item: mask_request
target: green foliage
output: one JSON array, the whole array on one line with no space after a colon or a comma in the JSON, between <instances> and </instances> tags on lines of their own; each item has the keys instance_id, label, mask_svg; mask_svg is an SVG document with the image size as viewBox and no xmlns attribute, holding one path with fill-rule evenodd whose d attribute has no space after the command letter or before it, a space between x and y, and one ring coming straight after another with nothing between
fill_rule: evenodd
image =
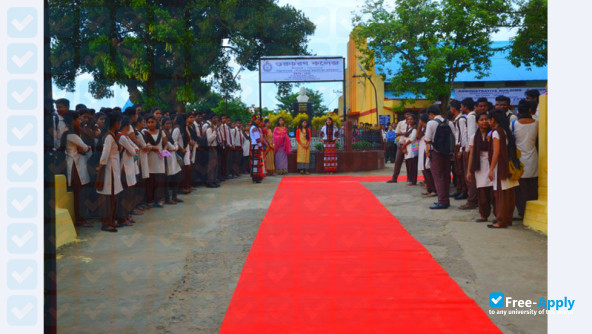
<instances>
[{"instance_id":1,"label":"green foliage","mask_svg":"<svg viewBox=\"0 0 592 334\"><path fill-rule=\"evenodd\" d=\"M216 114L225 114L233 119L233 120L239 118L243 123L251 121L252 115L248 110L246 104L239 99L232 97L226 101L223 99L220 100L217 107L212 109Z\"/></svg>"},{"instance_id":2,"label":"green foliage","mask_svg":"<svg viewBox=\"0 0 592 334\"><path fill-rule=\"evenodd\" d=\"M293 128L297 128L302 120L306 120L310 123L309 117L307 114L303 113L300 113L296 115L297 116L293 119L292 124Z\"/></svg>"},{"instance_id":3,"label":"green foliage","mask_svg":"<svg viewBox=\"0 0 592 334\"><path fill-rule=\"evenodd\" d=\"M514 23L518 28L517 34L512 39L512 46L510 50L509 60L516 66L524 65L528 67L537 66L541 67L547 65L547 0L529 0L521 4L517 17L514 19Z\"/></svg>"},{"instance_id":4,"label":"green foliage","mask_svg":"<svg viewBox=\"0 0 592 334\"><path fill-rule=\"evenodd\" d=\"M318 143L314 146L316 150L316 151L321 152L324 150L324 146L323 143Z\"/></svg>"},{"instance_id":5,"label":"green foliage","mask_svg":"<svg viewBox=\"0 0 592 334\"><path fill-rule=\"evenodd\" d=\"M150 0L48 0L48 23L51 42L50 62L52 79L59 88L72 92L75 88L75 78L81 74L89 74L93 77L88 89L95 99L113 97L113 85L126 87L133 102L142 104L148 108L154 106L169 108L178 102L195 103L208 94L212 87L228 95L240 89L230 64L231 60L249 70L256 70L258 60L261 56L307 54L307 39L315 30L314 24L307 19L302 12L289 5L280 6L276 0Z\"/></svg>"},{"instance_id":6,"label":"green foliage","mask_svg":"<svg viewBox=\"0 0 592 334\"><path fill-rule=\"evenodd\" d=\"M318 91L306 88L306 93L309 98L308 102L312 104L312 116L320 116L328 111L328 107L323 104L323 95ZM299 92L293 93L288 92L279 90L276 98L278 101L278 108L285 110L293 110L293 104L297 102L297 97L299 96Z\"/></svg>"},{"instance_id":7,"label":"green foliage","mask_svg":"<svg viewBox=\"0 0 592 334\"><path fill-rule=\"evenodd\" d=\"M326 124L327 118L328 118L330 114L333 121L333 125L334 123L339 129L341 126L341 119L337 114L333 113L329 113L322 116L318 116L313 118L311 122L312 124L313 129L318 131L319 130Z\"/></svg>"},{"instance_id":8,"label":"green foliage","mask_svg":"<svg viewBox=\"0 0 592 334\"><path fill-rule=\"evenodd\" d=\"M370 142L366 141L360 141L352 143L352 149L355 151L360 151L369 150L372 146L372 144Z\"/></svg>"},{"instance_id":9,"label":"green foliage","mask_svg":"<svg viewBox=\"0 0 592 334\"><path fill-rule=\"evenodd\" d=\"M490 39L492 34L499 30L498 25L508 19L509 3L505 0L396 0L394 9L386 5L384 0L373 1L367 0L360 14L354 16L354 24L360 26L353 34L359 46L367 42L368 48L362 51L364 55L363 64L368 68L372 65L370 61L374 56L378 66L394 60L400 63L400 72L388 74L393 75L390 86L397 96L409 91L417 95L424 95L427 99L444 101L443 108L447 105L454 82L458 74L464 71L475 71L481 76L486 76L491 65L490 58L493 54ZM413 102L410 98L401 103Z\"/></svg>"},{"instance_id":10,"label":"green foliage","mask_svg":"<svg viewBox=\"0 0 592 334\"><path fill-rule=\"evenodd\" d=\"M277 126L278 119L283 116L285 123L286 127L290 128L290 127L293 123L293 118L291 114L292 113L287 112L284 110L280 110L280 112L278 113L272 113L268 115L268 119L270 120L271 124L272 128L273 127Z\"/></svg>"}]
</instances>

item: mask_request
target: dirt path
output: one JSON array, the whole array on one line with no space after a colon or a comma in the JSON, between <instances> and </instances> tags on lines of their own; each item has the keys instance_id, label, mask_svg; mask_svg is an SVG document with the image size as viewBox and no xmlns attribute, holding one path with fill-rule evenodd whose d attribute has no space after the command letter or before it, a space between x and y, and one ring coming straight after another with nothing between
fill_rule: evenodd
<instances>
[{"instance_id":1,"label":"dirt path","mask_svg":"<svg viewBox=\"0 0 592 334\"><path fill-rule=\"evenodd\" d=\"M183 197L186 203L161 209L154 209L138 219L138 226L122 228L117 234L103 233L96 228L81 231L80 242L60 250L58 264L58 326L61 333L217 333L222 321L251 245L279 182L280 177L269 177L261 185L253 185L246 176L241 179L227 181L219 189L200 188L192 194ZM416 239L421 242L459 285L487 312L489 291L502 291L515 298L535 299L546 295L546 237L519 226L492 232L483 225L472 222L477 213L454 209L462 203L453 203L453 209L435 212L427 209L431 199L421 199L419 187L407 187L403 184L364 183ZM546 332L546 318L521 315L491 318L503 331L509 333ZM389 175L392 170L392 164L387 169L358 175Z\"/></svg>"}]
</instances>

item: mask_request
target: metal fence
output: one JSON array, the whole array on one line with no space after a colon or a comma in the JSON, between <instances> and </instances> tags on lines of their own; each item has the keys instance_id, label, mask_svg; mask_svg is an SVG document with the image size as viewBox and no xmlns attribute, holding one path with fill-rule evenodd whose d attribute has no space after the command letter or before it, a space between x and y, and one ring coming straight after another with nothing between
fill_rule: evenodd
<instances>
[{"instance_id":1,"label":"metal fence","mask_svg":"<svg viewBox=\"0 0 592 334\"><path fill-rule=\"evenodd\" d=\"M320 137L312 137L311 140L311 152L317 152L316 145L320 143ZM337 141L338 151L344 151L345 147L344 140L344 138L338 138ZM290 138L291 140L292 150L296 150L297 146L297 143L296 138Z\"/></svg>"}]
</instances>

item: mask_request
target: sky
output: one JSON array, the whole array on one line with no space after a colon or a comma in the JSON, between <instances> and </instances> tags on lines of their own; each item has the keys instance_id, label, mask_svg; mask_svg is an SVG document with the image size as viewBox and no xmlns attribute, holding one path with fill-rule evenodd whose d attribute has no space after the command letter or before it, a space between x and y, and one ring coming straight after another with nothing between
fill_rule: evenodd
<instances>
[{"instance_id":1,"label":"sky","mask_svg":"<svg viewBox=\"0 0 592 334\"><path fill-rule=\"evenodd\" d=\"M309 50L314 54L321 56L346 56L349 35L353 28L352 19L354 11L358 11L363 4L364 0L322 0L322 7L319 0L280 0L278 4L283 5L289 4L295 8L301 10L316 26L316 31L309 39ZM54 84L54 99L64 97L69 99L72 105L82 103L92 108L123 106L128 99L129 95L126 88L114 87L115 96L109 99L95 100L88 91L88 84L91 80L90 75L80 75L76 82L76 92L70 93L59 90ZM248 106L252 105L259 106L258 71L242 71L239 75L239 80L242 90L235 95L240 97ZM338 98L342 92L342 84L338 82L330 83L305 83L301 86L320 91L323 95L324 102L331 110L338 107ZM275 84L262 84L262 105L270 109L275 109L277 102L275 98L277 91ZM492 40L507 40L513 35L512 31L505 29L493 36ZM235 74L239 69L238 65L234 64ZM295 92L300 88L294 88Z\"/></svg>"}]
</instances>

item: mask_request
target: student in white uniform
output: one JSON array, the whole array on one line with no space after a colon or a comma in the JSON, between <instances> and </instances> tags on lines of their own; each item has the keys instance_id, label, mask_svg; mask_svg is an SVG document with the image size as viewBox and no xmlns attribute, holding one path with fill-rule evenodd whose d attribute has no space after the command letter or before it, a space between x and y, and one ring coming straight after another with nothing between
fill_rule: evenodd
<instances>
[{"instance_id":1,"label":"student in white uniform","mask_svg":"<svg viewBox=\"0 0 592 334\"><path fill-rule=\"evenodd\" d=\"M245 124L242 128L241 132L242 140L241 138L242 147L242 151L241 170L242 174L250 174L250 152L251 148L250 143L250 128L248 124Z\"/></svg>"},{"instance_id":2,"label":"student in white uniform","mask_svg":"<svg viewBox=\"0 0 592 334\"><path fill-rule=\"evenodd\" d=\"M137 183L136 176L136 167L135 162L138 157L139 149L132 141L129 136L130 131L132 131L129 118L125 116L122 118L120 130L118 136L118 143L123 148L121 156L121 180L123 188L122 192L118 197L118 213L117 213L119 224L118 226L133 226L134 221L131 217L131 213L136 203L134 203L135 187Z\"/></svg>"},{"instance_id":3,"label":"student in white uniform","mask_svg":"<svg viewBox=\"0 0 592 334\"><path fill-rule=\"evenodd\" d=\"M454 118L454 133L456 141L456 145L454 157L455 167L455 173L457 185L456 191L453 197L458 200L464 199L468 199L468 192L467 183L464 177L466 174L464 171L464 160L463 155L465 147L465 142L467 139L467 121L466 116L461 113L461 102L455 100L450 102L450 110Z\"/></svg>"},{"instance_id":4,"label":"student in white uniform","mask_svg":"<svg viewBox=\"0 0 592 334\"><path fill-rule=\"evenodd\" d=\"M87 168L87 160L85 155L90 153L91 147L85 144L81 137L80 114L75 111L70 111L64 115L64 120L68 130L62 134L60 141L60 147L65 150L67 178L68 186L72 188L74 199L74 222L76 226L92 227L93 225L89 223L82 217L81 212L83 207L81 202L83 187L90 182L90 177Z\"/></svg>"},{"instance_id":5,"label":"student in white uniform","mask_svg":"<svg viewBox=\"0 0 592 334\"><path fill-rule=\"evenodd\" d=\"M136 140L139 151L138 165L139 167L139 173L136 178L137 183L136 190L138 193L139 202L137 207L141 210L148 210L150 207L147 200L147 195L149 183L150 172L148 160L148 154L151 150L151 146L145 140L142 132L146 124L144 116L139 115L135 124L133 124L134 130L134 136Z\"/></svg>"},{"instance_id":6,"label":"student in white uniform","mask_svg":"<svg viewBox=\"0 0 592 334\"><path fill-rule=\"evenodd\" d=\"M180 181L180 192L183 194L187 194L191 192L191 172L192 168L191 163L191 151L189 143L189 136L187 129L188 116L191 116L190 124L194 123L192 114L177 114L176 117L175 126L172 132L172 138L177 145L178 149L175 153L182 157L183 164L182 165L182 177Z\"/></svg>"},{"instance_id":7,"label":"student in white uniform","mask_svg":"<svg viewBox=\"0 0 592 334\"><path fill-rule=\"evenodd\" d=\"M217 116L212 116L211 121L204 124L205 130L205 137L207 141L208 153L208 164L206 170L206 187L211 188L215 188L220 187L217 181L219 170L218 163L219 165L218 152L218 139L217 135L218 131L216 129L218 124L218 120Z\"/></svg>"},{"instance_id":8,"label":"student in white uniform","mask_svg":"<svg viewBox=\"0 0 592 334\"><path fill-rule=\"evenodd\" d=\"M166 135L167 141L167 151L170 152L170 157L165 158L166 164L166 171L167 179L165 191L165 204L174 204L182 202L184 201L180 199L177 196L180 191L181 174L183 161L181 157L177 158L178 156L176 152L179 150L179 146L173 137L173 121L168 117L162 117L162 127ZM179 160L181 160L181 164L179 164Z\"/></svg>"},{"instance_id":9,"label":"student in white uniform","mask_svg":"<svg viewBox=\"0 0 592 334\"><path fill-rule=\"evenodd\" d=\"M461 112L466 116L466 129L465 136L463 139L463 169L465 174L469 171L468 167L469 163L470 147L470 139L478 130L476 115L474 108L475 104L472 98L467 98L461 101ZM470 179L466 179L467 194L468 194L467 202L463 205L459 206L459 209L468 210L473 209L478 207L478 198L476 185L473 178Z\"/></svg>"},{"instance_id":10,"label":"student in white uniform","mask_svg":"<svg viewBox=\"0 0 592 334\"><path fill-rule=\"evenodd\" d=\"M416 141L417 139L417 124L415 115L410 115L407 120L408 126L409 131L405 134L405 138L401 144L404 155L406 168L407 172L407 185L413 186L417 184L418 162L418 150L419 148Z\"/></svg>"},{"instance_id":11,"label":"student in white uniform","mask_svg":"<svg viewBox=\"0 0 592 334\"><path fill-rule=\"evenodd\" d=\"M537 149L538 129L538 121L534 120L532 115L536 108L536 101L531 101L521 100L518 107L519 113L518 120L512 122L510 128L516 139L516 145L521 153L520 161L524 164L524 173L519 180L519 186L516 190L516 205L519 217L523 218L527 201L538 199L538 153Z\"/></svg>"},{"instance_id":12,"label":"student in white uniform","mask_svg":"<svg viewBox=\"0 0 592 334\"><path fill-rule=\"evenodd\" d=\"M418 172L421 171L424 176L424 183L426 187L426 192L421 195L428 197L432 197L436 196L436 193L433 179L430 168L430 161L426 154L426 143L423 138L425 134L427 124L429 121L429 116L425 108L420 113L420 119L418 128L419 130L417 138L419 142L418 159Z\"/></svg>"},{"instance_id":13,"label":"student in white uniform","mask_svg":"<svg viewBox=\"0 0 592 334\"><path fill-rule=\"evenodd\" d=\"M487 137L491 129L486 111L477 115L478 123L478 131L470 137L470 148L469 163L466 178L477 186L478 202L478 206L480 217L476 222L486 222L493 208L494 216L495 214L495 203L493 189L493 181L489 179L489 165L490 145Z\"/></svg>"},{"instance_id":14,"label":"student in white uniform","mask_svg":"<svg viewBox=\"0 0 592 334\"><path fill-rule=\"evenodd\" d=\"M496 222L487 226L490 228L504 228L512 224L513 213L515 206L515 188L519 185L518 181L514 181L510 179L509 164L512 158L510 155L512 151L515 151L515 140L509 128L508 118L502 110L494 110L489 113L490 124L493 130L491 137L492 149L492 155L490 165L489 179L493 181L493 187L495 195L496 211Z\"/></svg>"},{"instance_id":15,"label":"student in white uniform","mask_svg":"<svg viewBox=\"0 0 592 334\"><path fill-rule=\"evenodd\" d=\"M242 134L242 123L240 119L236 119L232 124L231 132L232 134L232 141L234 145L232 155L232 166L231 173L236 177L240 177L241 173L240 168L243 152L243 148L242 147L243 143Z\"/></svg>"},{"instance_id":16,"label":"student in white uniform","mask_svg":"<svg viewBox=\"0 0 592 334\"><path fill-rule=\"evenodd\" d=\"M166 137L162 131L163 130L157 128L157 123L156 118L152 115L148 115L146 119L147 128L143 130L144 140L152 147L148 153L148 163L150 174L147 190L147 202L153 207L162 208L161 202L164 198L164 190L166 177L165 170L165 162L162 151L166 148Z\"/></svg>"},{"instance_id":17,"label":"student in white uniform","mask_svg":"<svg viewBox=\"0 0 592 334\"><path fill-rule=\"evenodd\" d=\"M103 140L102 151L97 170L104 169L104 177L100 180L96 180L100 183L97 189L97 193L103 195L101 220L102 224L101 230L109 232L117 232L116 225L117 227L117 196L123 189L121 181L120 154L121 149L118 143L116 136L117 131L120 127L121 121L121 114L114 112L110 112L107 116L108 130L102 139Z\"/></svg>"}]
</instances>

